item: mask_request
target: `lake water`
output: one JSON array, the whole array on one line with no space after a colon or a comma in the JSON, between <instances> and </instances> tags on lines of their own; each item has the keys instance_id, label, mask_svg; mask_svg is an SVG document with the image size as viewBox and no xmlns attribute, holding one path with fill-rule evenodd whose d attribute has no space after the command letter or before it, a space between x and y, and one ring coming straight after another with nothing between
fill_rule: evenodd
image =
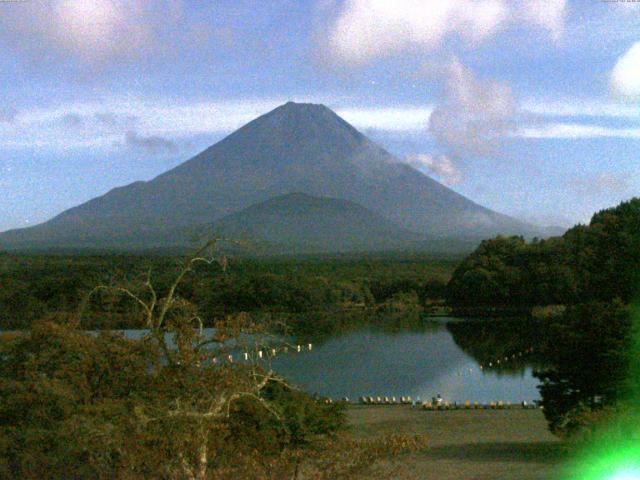
<instances>
[{"instance_id":1,"label":"lake water","mask_svg":"<svg viewBox=\"0 0 640 480\"><path fill-rule=\"evenodd\" d=\"M343 334L339 334L314 344L312 350L299 353L277 354L271 361L272 369L308 392L337 399L347 397L354 400L362 396L409 396L413 398L430 399L439 393L445 400L461 402L467 401L485 403L492 401L529 402L540 398L536 386L539 381L532 376L532 368L521 361L519 367L498 371L488 368L480 369L480 363L458 345L446 325L446 321L441 321L418 331L403 330L391 332L365 327ZM140 337L145 331L128 330L124 332L129 338ZM472 324L471 335L465 336L465 342L473 342L475 329ZM504 339L499 329L493 338ZM205 334L211 334L211 329L205 329ZM500 347L494 339L496 350ZM477 325L488 325L481 321Z\"/></svg>"},{"instance_id":2,"label":"lake water","mask_svg":"<svg viewBox=\"0 0 640 480\"><path fill-rule=\"evenodd\" d=\"M501 373L480 369L480 364L456 345L450 332L442 325L425 331L388 333L365 328L335 337L315 346L310 352L276 356L272 363L274 370L309 392L331 397L356 399L361 396L408 396L430 399L440 393L445 400L461 402L468 400L486 403L499 400L512 402L531 401L540 397L536 387L538 380L533 377L531 367L524 367L515 373Z\"/></svg>"}]
</instances>

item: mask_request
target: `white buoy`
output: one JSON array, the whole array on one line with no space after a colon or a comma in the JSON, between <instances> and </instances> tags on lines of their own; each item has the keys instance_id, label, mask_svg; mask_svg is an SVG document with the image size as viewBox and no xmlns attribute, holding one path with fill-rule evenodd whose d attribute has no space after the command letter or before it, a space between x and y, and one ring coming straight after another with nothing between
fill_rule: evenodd
<instances>
[{"instance_id":1,"label":"white buoy","mask_svg":"<svg viewBox=\"0 0 640 480\"><path fill-rule=\"evenodd\" d=\"M262 350L259 350L258 353L259 358L261 359L263 358L263 354Z\"/></svg>"},{"instance_id":2,"label":"white buoy","mask_svg":"<svg viewBox=\"0 0 640 480\"><path fill-rule=\"evenodd\" d=\"M229 362L233 362L233 356L230 354L229 353L228 358Z\"/></svg>"},{"instance_id":3,"label":"white buoy","mask_svg":"<svg viewBox=\"0 0 640 480\"><path fill-rule=\"evenodd\" d=\"M312 349L312 345L310 342L308 345L308 350L311 351Z\"/></svg>"},{"instance_id":4,"label":"white buoy","mask_svg":"<svg viewBox=\"0 0 640 480\"><path fill-rule=\"evenodd\" d=\"M247 360L248 360L249 356L247 352L245 352L244 355L244 359Z\"/></svg>"},{"instance_id":5,"label":"white buoy","mask_svg":"<svg viewBox=\"0 0 640 480\"><path fill-rule=\"evenodd\" d=\"M276 354L276 350L275 348L271 350L272 357L273 356L277 355Z\"/></svg>"},{"instance_id":6,"label":"white buoy","mask_svg":"<svg viewBox=\"0 0 640 480\"><path fill-rule=\"evenodd\" d=\"M301 352L301 345L297 345L297 352Z\"/></svg>"}]
</instances>

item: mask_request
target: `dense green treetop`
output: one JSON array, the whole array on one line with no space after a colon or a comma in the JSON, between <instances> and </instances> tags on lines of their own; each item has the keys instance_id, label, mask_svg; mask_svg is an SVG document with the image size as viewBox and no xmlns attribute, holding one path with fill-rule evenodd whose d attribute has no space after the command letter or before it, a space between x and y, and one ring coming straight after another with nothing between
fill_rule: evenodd
<instances>
[{"instance_id":1,"label":"dense green treetop","mask_svg":"<svg viewBox=\"0 0 640 480\"><path fill-rule=\"evenodd\" d=\"M526 242L522 237L498 237L485 241L456 268L448 285L448 301L456 307L479 306L485 305L518 307L525 309L535 305L572 304L590 301L609 301L618 298L625 302L632 300L640 285L640 198L634 198L615 207L598 212L593 216L589 225L578 225L569 230L561 237Z\"/></svg>"}]
</instances>

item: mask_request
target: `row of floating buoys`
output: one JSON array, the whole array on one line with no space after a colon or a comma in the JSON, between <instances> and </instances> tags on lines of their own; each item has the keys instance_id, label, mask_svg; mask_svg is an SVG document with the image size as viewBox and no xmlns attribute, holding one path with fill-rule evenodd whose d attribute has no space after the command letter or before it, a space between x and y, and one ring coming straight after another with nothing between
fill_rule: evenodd
<instances>
[{"instance_id":1,"label":"row of floating buoys","mask_svg":"<svg viewBox=\"0 0 640 480\"><path fill-rule=\"evenodd\" d=\"M423 403L419 406L424 410L470 410L487 409L496 410L522 408L523 409L533 409L538 408L538 402L535 401L531 403L524 401L517 403L498 401L492 401L487 404L481 404L477 401L472 403L468 400L462 404L455 402L451 403L447 401L440 403L428 401Z\"/></svg>"},{"instance_id":2,"label":"row of floating buoys","mask_svg":"<svg viewBox=\"0 0 640 480\"><path fill-rule=\"evenodd\" d=\"M479 365L480 371L488 367L491 368L491 367L507 363L508 362L524 355L529 354L534 352L534 346L527 349L501 358L499 358L489 362L485 365L481 364Z\"/></svg>"},{"instance_id":3,"label":"row of floating buoys","mask_svg":"<svg viewBox=\"0 0 640 480\"><path fill-rule=\"evenodd\" d=\"M481 364L479 366L479 371L484 371L487 367L490 368L500 365L504 365L508 362L515 359L534 352L534 348L532 346L526 350L493 360L489 362L485 365ZM461 377L465 375L470 374L474 372L474 368L468 367L463 368L465 369L460 370L455 373L456 376Z\"/></svg>"},{"instance_id":4,"label":"row of floating buoys","mask_svg":"<svg viewBox=\"0 0 640 480\"><path fill-rule=\"evenodd\" d=\"M334 402L332 398L328 397L329 398L324 398L323 400L325 404L333 404ZM350 403L350 401L349 397L343 397L340 401L344 403Z\"/></svg>"},{"instance_id":5,"label":"row of floating buoys","mask_svg":"<svg viewBox=\"0 0 640 480\"><path fill-rule=\"evenodd\" d=\"M373 396L362 396L359 400L361 404L368 404L373 405L382 404L386 405L393 404L399 405L400 404L413 404L413 399L409 396L403 396L399 397L391 396L392 397L386 396L383 397L379 396L371 397ZM419 396L416 400L419 401Z\"/></svg>"},{"instance_id":6,"label":"row of floating buoys","mask_svg":"<svg viewBox=\"0 0 640 480\"><path fill-rule=\"evenodd\" d=\"M262 359L266 356L274 357L280 353L289 353L289 347L285 346L280 348L260 349L256 351L258 359ZM300 353L304 351L312 351L313 345L309 342L306 346L298 345L293 349L295 353ZM246 361L250 360L254 356L249 352L243 352L242 357ZM229 363L234 363L234 356L231 354L229 354L224 357ZM215 357L211 360L215 363L219 360Z\"/></svg>"},{"instance_id":7,"label":"row of floating buoys","mask_svg":"<svg viewBox=\"0 0 640 480\"><path fill-rule=\"evenodd\" d=\"M426 410L493 410L514 409L518 408L525 409L534 409L539 408L539 401L528 402L524 401L518 403L514 403L507 401L492 401L488 403L484 403L467 401L463 403L443 401L442 402L432 401L420 401L420 397L416 397L415 400L408 396L394 397L396 396L360 396L359 403L363 405L411 405ZM325 398L324 403L333 403L332 398ZM348 397L344 397L341 401L349 403L350 401Z\"/></svg>"}]
</instances>

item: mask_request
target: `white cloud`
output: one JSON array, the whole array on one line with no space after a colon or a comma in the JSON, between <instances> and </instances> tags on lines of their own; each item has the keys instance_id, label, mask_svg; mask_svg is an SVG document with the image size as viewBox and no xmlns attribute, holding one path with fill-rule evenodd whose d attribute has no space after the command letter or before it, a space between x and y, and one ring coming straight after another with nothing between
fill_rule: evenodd
<instances>
[{"instance_id":1,"label":"white cloud","mask_svg":"<svg viewBox=\"0 0 640 480\"><path fill-rule=\"evenodd\" d=\"M394 0L345 0L340 14L329 30L329 48L332 55L340 61L347 63L365 63L375 58L400 52L415 46L430 50L436 49L448 36L456 36L475 44L490 37L510 24L523 24L536 26L547 30L552 38L557 39L562 33L566 8L566 0L509 1L503 0Z\"/></svg>"},{"instance_id":2,"label":"white cloud","mask_svg":"<svg viewBox=\"0 0 640 480\"><path fill-rule=\"evenodd\" d=\"M220 136L231 132L257 117L286 102L287 98L274 98L174 103L161 99L107 98L98 103L77 103L12 111L11 121L0 121L0 148L16 149L35 148L63 151L88 148L110 150L126 145L126 132L136 132L138 138L158 137L177 144L199 135ZM435 138L455 156L467 152L472 153L493 152L505 136L545 139L560 138L572 139L606 137L627 138L640 138L640 128L617 128L573 122L524 125L517 129L511 121L512 102L509 89L494 82L477 80L463 66L457 65L448 88L452 89L435 109L430 105L378 106L350 106L343 101L327 99L337 113L361 131L373 130L393 134L424 134L429 126ZM530 102L526 108L543 116L553 117L557 115L582 116L591 113L595 116L632 117L633 110L619 109L619 106L579 107L571 103L561 104ZM323 101L318 99L298 97L298 101ZM596 101L584 103L596 106Z\"/></svg>"},{"instance_id":3,"label":"white cloud","mask_svg":"<svg viewBox=\"0 0 640 480\"><path fill-rule=\"evenodd\" d=\"M36 65L51 58L52 54L56 58L76 58L94 64L102 64L114 58L120 59L137 58L141 52L150 47L153 42L153 23L149 17L149 12L139 0L124 3L111 0L54 0L50 2L25 2L16 8L5 8L0 21L6 43L12 48L30 56Z\"/></svg>"},{"instance_id":4,"label":"white cloud","mask_svg":"<svg viewBox=\"0 0 640 480\"><path fill-rule=\"evenodd\" d=\"M545 125L530 127L524 127L518 130L514 135L520 137L538 139L574 139L597 138L640 138L640 128L620 128L606 127L595 125L590 125L571 123L553 123Z\"/></svg>"},{"instance_id":5,"label":"white cloud","mask_svg":"<svg viewBox=\"0 0 640 480\"><path fill-rule=\"evenodd\" d=\"M81 73L90 76L102 73L105 67L116 65L136 65L145 60L157 61L161 60L168 61L186 52L192 53L193 49L202 50L217 43L228 43L232 36L227 28L224 32L209 24L190 21L185 0L126 0L34 0L21 2L17 5L3 7L0 19L0 42L24 59L30 68L39 68L53 64L59 67L60 63L65 63L66 69L72 65L81 67Z\"/></svg>"},{"instance_id":6,"label":"white cloud","mask_svg":"<svg viewBox=\"0 0 640 480\"><path fill-rule=\"evenodd\" d=\"M47 148L62 151L87 148L112 149L120 145L127 132L136 131L137 139L157 137L172 141L202 134L223 134L234 130L285 101L278 99L186 103L178 104L172 102L152 99L146 100L132 100L124 98L111 98L99 103L76 103L21 111L12 123L0 123L0 146L8 148Z\"/></svg>"},{"instance_id":7,"label":"white cloud","mask_svg":"<svg viewBox=\"0 0 640 480\"><path fill-rule=\"evenodd\" d=\"M562 36L564 28L564 23L567 11L567 4L566 0L523 0L519 5L519 9L515 9L515 15L520 17L523 22L527 23L531 23L547 30L555 41Z\"/></svg>"},{"instance_id":8,"label":"white cloud","mask_svg":"<svg viewBox=\"0 0 640 480\"><path fill-rule=\"evenodd\" d=\"M336 113L355 126L360 129L367 130L380 130L392 132L414 132L424 131L427 127L433 108L429 106L420 107L412 106L387 108L388 107L375 108L337 108Z\"/></svg>"},{"instance_id":9,"label":"white cloud","mask_svg":"<svg viewBox=\"0 0 640 480\"><path fill-rule=\"evenodd\" d=\"M581 178L577 178L571 181L570 186L578 193L582 195L598 195L610 193L623 193L628 191L632 185L630 180L631 176L627 173L623 173L603 172L590 177Z\"/></svg>"},{"instance_id":10,"label":"white cloud","mask_svg":"<svg viewBox=\"0 0 640 480\"><path fill-rule=\"evenodd\" d=\"M450 64L444 77L445 84L443 97L432 113L429 123L429 133L457 159L469 156L487 156L498 152L502 142L514 129L514 119L517 108L512 92L508 86L493 80L476 79L470 70L455 59Z\"/></svg>"},{"instance_id":11,"label":"white cloud","mask_svg":"<svg viewBox=\"0 0 640 480\"><path fill-rule=\"evenodd\" d=\"M155 99L144 100L121 98L111 98L99 103L76 103L21 111L12 123L0 122L0 146L13 149L34 147L61 150L92 148L111 149L122 144L127 132L136 132L137 138L156 137L173 142L201 135L221 135L229 133L257 117L286 102L286 98L276 98L178 103ZM369 107L337 107L336 112L357 128L363 130L378 130L398 133L407 132L424 132L433 107L426 106ZM315 101L311 98L298 97L296 101ZM125 146L133 143L124 141Z\"/></svg>"},{"instance_id":12,"label":"white cloud","mask_svg":"<svg viewBox=\"0 0 640 480\"><path fill-rule=\"evenodd\" d=\"M152 154L165 153L174 153L177 149L177 145L172 141L166 138L160 136L154 135L145 136L141 135L134 130L126 131L125 138L125 145L134 149L142 149Z\"/></svg>"},{"instance_id":13,"label":"white cloud","mask_svg":"<svg viewBox=\"0 0 640 480\"><path fill-rule=\"evenodd\" d=\"M545 101L535 100L530 100L523 103L522 107L524 111L535 114L544 116L589 117L633 118L640 118L640 110L637 106L626 103L604 102L597 99L566 99L561 101L555 100L549 100Z\"/></svg>"},{"instance_id":14,"label":"white cloud","mask_svg":"<svg viewBox=\"0 0 640 480\"><path fill-rule=\"evenodd\" d=\"M433 156L428 154L409 155L404 162L418 169L434 175L447 185L453 185L459 183L462 178L462 173L450 158L444 155Z\"/></svg>"},{"instance_id":15,"label":"white cloud","mask_svg":"<svg viewBox=\"0 0 640 480\"><path fill-rule=\"evenodd\" d=\"M640 41L638 41L623 55L619 58L611 73L610 81L612 89L615 93L623 97L640 99Z\"/></svg>"}]
</instances>

